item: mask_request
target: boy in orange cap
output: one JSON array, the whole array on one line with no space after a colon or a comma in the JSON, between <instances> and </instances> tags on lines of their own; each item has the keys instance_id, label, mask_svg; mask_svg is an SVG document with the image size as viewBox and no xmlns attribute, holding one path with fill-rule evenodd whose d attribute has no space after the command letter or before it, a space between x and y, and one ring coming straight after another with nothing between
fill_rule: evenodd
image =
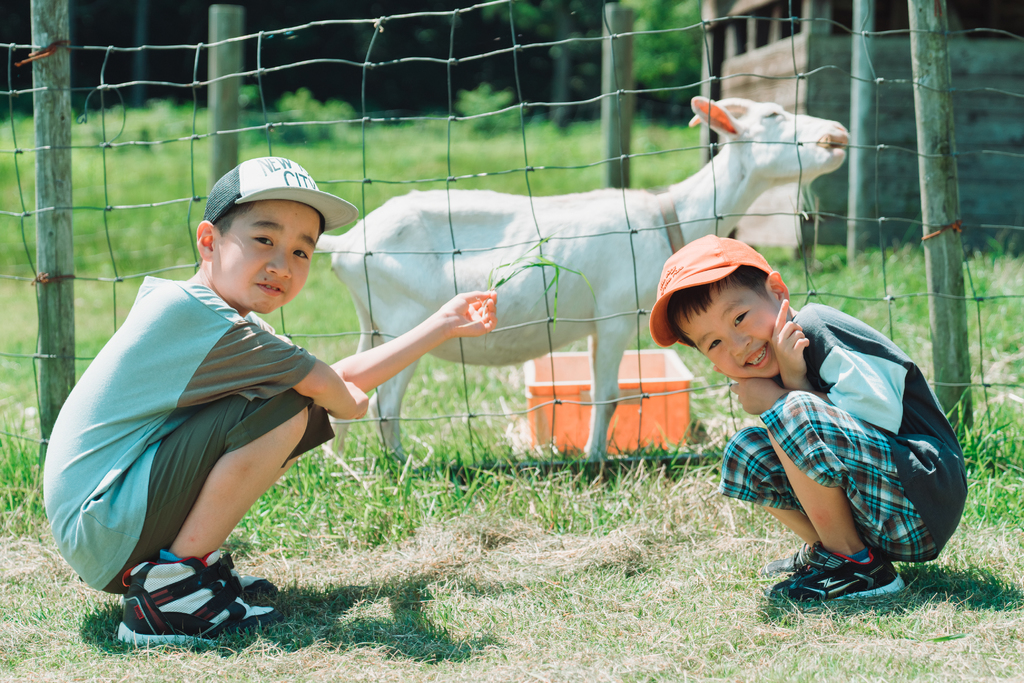
<instances>
[{"instance_id":1,"label":"boy in orange cap","mask_svg":"<svg viewBox=\"0 0 1024 683\"><path fill-rule=\"evenodd\" d=\"M809 303L798 312L790 308L788 289L781 276L752 248L735 240L708 235L685 246L665 263L650 321L653 339L662 347L678 342L696 348L713 362L716 370L736 382L731 388L746 412L760 416L766 426L743 429L725 446L720 493L761 505L805 542L793 556L768 563L760 572L766 576L790 575L767 591L769 596L803 600L864 597L897 592L905 586L890 560L918 562L935 559L959 523L967 492L963 454L956 436L920 369L892 341L864 323L829 306Z\"/></svg>"}]
</instances>

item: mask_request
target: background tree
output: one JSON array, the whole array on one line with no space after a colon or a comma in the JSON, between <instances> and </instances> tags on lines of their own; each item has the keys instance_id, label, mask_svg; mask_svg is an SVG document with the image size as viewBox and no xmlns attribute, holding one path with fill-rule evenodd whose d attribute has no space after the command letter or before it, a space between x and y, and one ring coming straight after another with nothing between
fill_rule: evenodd
<instances>
[{"instance_id":1,"label":"background tree","mask_svg":"<svg viewBox=\"0 0 1024 683\"><path fill-rule=\"evenodd\" d=\"M195 44L206 41L208 0L181 0L171 3L155 3L148 0L70 0L73 45ZM600 92L600 44L594 40L518 52L518 84L526 101L572 101L592 98ZM246 0L246 32L286 28L324 19L361 19L424 11L448 11L472 4L471 0L305 0L286 4L270 0ZM406 63L379 67L367 73L367 111L397 115L448 110L447 66L443 64ZM517 41L523 44L599 36L604 0L518 0L510 5ZM266 67L324 58L363 62L375 28L368 24L318 27L264 37L261 62ZM644 87L678 86L699 80L701 32L692 31L636 37L636 80ZM268 105L304 86L317 101L344 100L361 112L362 68L336 64L314 64L264 75L262 85ZM452 15L388 21L376 35L370 59L376 63L422 55L448 59ZM152 53L110 53L103 77L108 84L145 79L189 84L195 65L195 51L185 49ZM508 5L497 5L456 17L454 57L490 52L513 44ZM511 53L457 64L451 69L453 92L473 91L486 82L492 92L517 91ZM625 0L637 13L636 30L687 26L699 22L697 0ZM30 0L7 0L0 4L0 43L30 43ZM74 51L71 59L75 109L80 107L88 91L99 83L104 51ZM151 85L120 94L137 107L145 97L192 101L192 89ZM661 117L671 112L667 105L689 101L686 94L671 92L641 97L641 113ZM598 117L598 106L552 108L552 117L562 125L574 120ZM11 89L31 88L31 67L12 69ZM246 42L245 63L249 69L256 65L256 40ZM27 113L31 108L31 98L16 98L16 107ZM199 77L206 73L206 51L200 52ZM117 103L117 95L109 95L107 104ZM206 89L196 92L202 103ZM533 115L547 115L547 110L536 110ZM15 59L23 58L28 50L15 54Z\"/></svg>"}]
</instances>

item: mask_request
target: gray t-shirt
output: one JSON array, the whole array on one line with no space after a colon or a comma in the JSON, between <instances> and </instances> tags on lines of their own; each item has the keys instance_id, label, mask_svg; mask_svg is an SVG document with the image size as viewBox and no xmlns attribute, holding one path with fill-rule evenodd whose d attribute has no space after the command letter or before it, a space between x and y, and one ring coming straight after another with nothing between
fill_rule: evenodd
<instances>
[{"instance_id":1,"label":"gray t-shirt","mask_svg":"<svg viewBox=\"0 0 1024 683\"><path fill-rule=\"evenodd\" d=\"M315 358L308 352L275 335L272 328L251 313L243 318L205 285L147 277L126 320L85 371L60 412L50 438L44 470L44 498L51 529L61 554L88 584L100 590L114 578L136 546L145 519L151 466L160 441L205 405L224 396L239 394L249 399L270 398L294 386L314 368Z\"/></svg>"}]
</instances>

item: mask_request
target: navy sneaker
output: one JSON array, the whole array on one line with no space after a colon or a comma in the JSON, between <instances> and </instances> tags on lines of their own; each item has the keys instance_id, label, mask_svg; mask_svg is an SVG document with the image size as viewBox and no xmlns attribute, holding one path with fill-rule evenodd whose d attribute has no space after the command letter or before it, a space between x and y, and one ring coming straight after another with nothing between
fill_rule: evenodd
<instances>
[{"instance_id":1,"label":"navy sneaker","mask_svg":"<svg viewBox=\"0 0 1024 683\"><path fill-rule=\"evenodd\" d=\"M880 550L869 548L869 558L863 562L857 562L844 555L828 551L819 543L815 543L808 553L806 564L798 569L794 575L770 588L767 592L768 597L784 597L796 601L864 598L896 593L904 588L905 584L891 563Z\"/></svg>"},{"instance_id":2,"label":"navy sneaker","mask_svg":"<svg viewBox=\"0 0 1024 683\"><path fill-rule=\"evenodd\" d=\"M136 645L206 642L224 632L258 628L280 620L282 615L271 607L250 606L241 599L242 585L228 555L221 556L218 550L202 558L187 558L177 562L143 562L125 573L124 580L129 592L124 596L123 619L118 629L118 639Z\"/></svg>"},{"instance_id":3,"label":"navy sneaker","mask_svg":"<svg viewBox=\"0 0 1024 683\"><path fill-rule=\"evenodd\" d=\"M802 567L807 564L811 548L807 544L803 544L794 554L788 557L777 559L766 564L758 573L763 577L769 577L794 574Z\"/></svg>"}]
</instances>

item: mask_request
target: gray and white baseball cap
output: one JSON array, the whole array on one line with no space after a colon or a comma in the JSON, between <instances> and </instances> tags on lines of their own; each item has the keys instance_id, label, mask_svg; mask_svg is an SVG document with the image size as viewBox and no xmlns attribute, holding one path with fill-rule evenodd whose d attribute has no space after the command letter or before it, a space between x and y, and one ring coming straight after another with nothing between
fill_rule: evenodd
<instances>
[{"instance_id":1,"label":"gray and white baseball cap","mask_svg":"<svg viewBox=\"0 0 1024 683\"><path fill-rule=\"evenodd\" d=\"M207 201L204 217L207 221L216 222L236 204L262 200L278 199L296 201L307 205L318 211L324 217L324 230L331 230L350 223L358 218L358 210L350 203L338 197L320 190L311 176L303 167L291 160L279 157L264 157L244 161L219 179L212 189Z\"/></svg>"}]
</instances>

